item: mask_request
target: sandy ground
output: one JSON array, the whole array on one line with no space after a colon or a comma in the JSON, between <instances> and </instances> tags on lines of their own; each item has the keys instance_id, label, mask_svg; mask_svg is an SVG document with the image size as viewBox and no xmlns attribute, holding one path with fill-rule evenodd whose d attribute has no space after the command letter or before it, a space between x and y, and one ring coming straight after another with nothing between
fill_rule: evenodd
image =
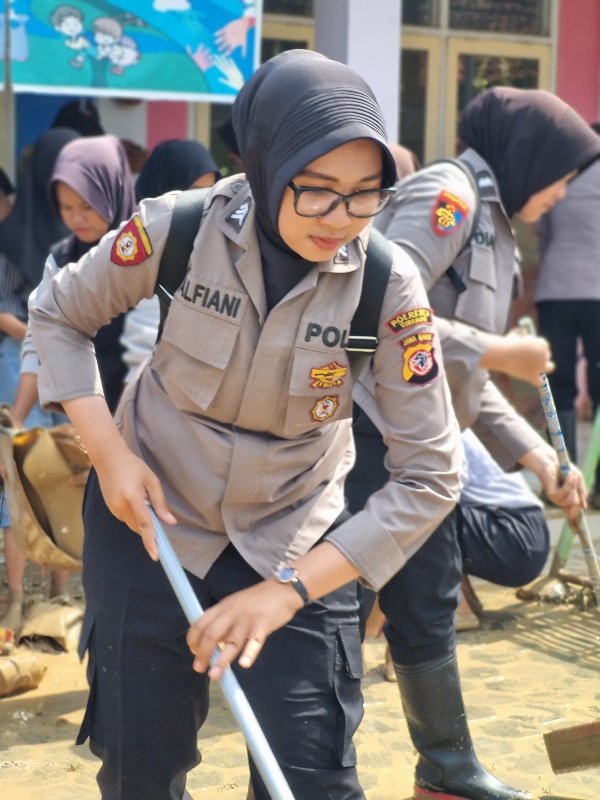
<instances>
[{"instance_id":1,"label":"sandy ground","mask_svg":"<svg viewBox=\"0 0 600 800\"><path fill-rule=\"evenodd\" d=\"M547 800L597 800L600 796L600 768L562 775L552 774L542 735L546 731L600 718L600 609L574 605L518 601L513 590L474 582L487 611L479 630L459 634L459 662L472 734L481 760L498 776ZM8 800L76 800L92 800L99 796L94 778L99 764L86 748L73 745L84 710L87 694L84 666L80 664L75 653L41 652L47 671L38 689L0 699L0 798ZM396 685L384 681L380 670L384 646L380 639L366 642L364 692L365 716L357 736L360 774L368 800L403 800L412 796L412 775L415 758L404 721ZM194 799L245 800L248 777L244 744L218 688L214 685L211 714L198 742L204 762L189 775L188 788ZM28 573L29 597L44 592L46 580L37 566L31 566ZM571 571L585 572L577 543L568 564ZM600 514L590 515L590 524L600 551ZM563 521L558 518L550 520L554 542L557 538ZM79 591L78 578L73 578L73 594ZM0 609L5 591L0 587Z\"/></svg>"}]
</instances>

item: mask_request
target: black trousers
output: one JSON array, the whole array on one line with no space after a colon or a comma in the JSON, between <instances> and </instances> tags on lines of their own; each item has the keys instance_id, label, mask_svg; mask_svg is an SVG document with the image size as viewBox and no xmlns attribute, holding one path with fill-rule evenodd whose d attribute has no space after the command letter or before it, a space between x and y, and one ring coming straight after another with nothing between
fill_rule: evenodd
<instances>
[{"instance_id":1,"label":"black trousers","mask_svg":"<svg viewBox=\"0 0 600 800\"><path fill-rule=\"evenodd\" d=\"M463 512L458 506L438 527L406 564L378 593L380 606L388 621L384 628L394 662L403 665L423 664L451 653L456 647L454 612L458 604L461 578L464 572L504 585L522 585L537 576L544 566L549 551L549 533L541 512L536 508L520 510L514 513L501 509L470 509ZM389 477L384 465L386 447L377 430L362 412L357 412L354 427L357 456L356 463L346 482L346 493L351 514L361 510L371 494L383 486ZM362 633L375 598L375 594L359 587Z\"/></svg>"},{"instance_id":2,"label":"black trousers","mask_svg":"<svg viewBox=\"0 0 600 800\"><path fill-rule=\"evenodd\" d=\"M193 658L184 639L189 626L160 565L148 557L139 537L109 513L101 495L94 471L87 484L84 506L85 537L83 578L87 604L80 650L89 652L88 673L90 696L78 743L90 738L90 748L103 762L97 778L104 800L174 800L182 797L187 772L201 761L196 737L208 713L209 679L191 669ZM353 737L362 717L362 666L357 611L356 583L352 583L299 611L288 625L271 635L253 668L245 670L233 668L296 798L364 799L357 777ZM208 608L227 595L263 580L229 545L203 580L187 574L203 608ZM252 762L251 777L257 800L270 798Z\"/></svg>"},{"instance_id":3,"label":"black trousers","mask_svg":"<svg viewBox=\"0 0 600 800\"><path fill-rule=\"evenodd\" d=\"M600 301L569 300L545 301L537 304L539 323L539 333L549 340L556 368L548 377L558 412L572 409L577 395L576 373L577 353L577 340L581 338L587 363L587 377L589 394L596 409L600 404Z\"/></svg>"},{"instance_id":4,"label":"black trousers","mask_svg":"<svg viewBox=\"0 0 600 800\"><path fill-rule=\"evenodd\" d=\"M457 513L455 509L438 527L425 543L378 593L380 606L388 620L384 630L394 662L409 665L425 663L448 654L454 650L456 643L453 617L458 601L462 571L462 563L457 534ZM386 447L379 433L368 417L355 406L354 436L357 453L356 462L346 481L346 494L349 510L353 514L362 509L370 495L383 486L389 477L384 465ZM376 595L359 587L359 598L361 602L361 633Z\"/></svg>"}]
</instances>

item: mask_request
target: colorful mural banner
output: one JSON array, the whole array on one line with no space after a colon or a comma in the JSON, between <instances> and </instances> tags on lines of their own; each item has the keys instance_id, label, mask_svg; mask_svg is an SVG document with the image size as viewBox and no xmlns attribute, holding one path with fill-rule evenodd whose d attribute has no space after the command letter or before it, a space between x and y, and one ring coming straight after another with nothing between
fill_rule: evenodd
<instances>
[{"instance_id":1,"label":"colorful mural banner","mask_svg":"<svg viewBox=\"0 0 600 800\"><path fill-rule=\"evenodd\" d=\"M66 4L53 0L6 0L10 30L11 81L14 91L155 99L177 99L214 102L232 102L240 88L259 65L261 0L127 0L116 3L99 0L74 0ZM2 13L0 23L2 66L1 77L4 81L4 30L7 15Z\"/></svg>"}]
</instances>

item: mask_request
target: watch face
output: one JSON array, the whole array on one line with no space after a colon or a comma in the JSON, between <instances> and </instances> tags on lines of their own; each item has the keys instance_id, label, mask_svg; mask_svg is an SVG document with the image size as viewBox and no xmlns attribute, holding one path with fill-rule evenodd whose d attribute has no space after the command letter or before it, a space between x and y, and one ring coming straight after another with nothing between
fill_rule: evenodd
<instances>
[{"instance_id":1,"label":"watch face","mask_svg":"<svg viewBox=\"0 0 600 800\"><path fill-rule=\"evenodd\" d=\"M289 583L295 578L296 574L296 570L292 567L284 567L278 572L277 577L280 582Z\"/></svg>"}]
</instances>

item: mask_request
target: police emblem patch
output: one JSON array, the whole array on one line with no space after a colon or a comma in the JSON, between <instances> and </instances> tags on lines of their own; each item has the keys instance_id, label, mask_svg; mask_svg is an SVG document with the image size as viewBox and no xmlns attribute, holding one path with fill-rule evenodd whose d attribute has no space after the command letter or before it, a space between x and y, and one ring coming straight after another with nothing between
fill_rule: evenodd
<instances>
[{"instance_id":1,"label":"police emblem patch","mask_svg":"<svg viewBox=\"0 0 600 800\"><path fill-rule=\"evenodd\" d=\"M451 234L458 230L465 220L469 210L466 204L459 198L446 190L442 190L438 196L432 211L432 224L434 232L438 235L442 236Z\"/></svg>"},{"instance_id":2,"label":"police emblem patch","mask_svg":"<svg viewBox=\"0 0 600 800\"><path fill-rule=\"evenodd\" d=\"M310 373L310 377L314 381L310 384L313 389L324 389L336 387L343 385L343 379L347 372L347 367L334 361L327 365L311 369Z\"/></svg>"},{"instance_id":3,"label":"police emblem patch","mask_svg":"<svg viewBox=\"0 0 600 800\"><path fill-rule=\"evenodd\" d=\"M408 336L399 342L404 350L403 378L407 382L419 385L429 383L439 374L439 367L435 359L433 342L434 334L425 332Z\"/></svg>"},{"instance_id":4,"label":"police emblem patch","mask_svg":"<svg viewBox=\"0 0 600 800\"><path fill-rule=\"evenodd\" d=\"M322 422L332 417L339 405L337 398L332 396L327 396L317 401L311 412L314 421L318 422Z\"/></svg>"},{"instance_id":5,"label":"police emblem patch","mask_svg":"<svg viewBox=\"0 0 600 800\"><path fill-rule=\"evenodd\" d=\"M140 220L139 216L135 215L121 230L114 241L111 252L111 261L119 266L134 266L139 264L151 255L153 251L148 235Z\"/></svg>"},{"instance_id":6,"label":"police emblem patch","mask_svg":"<svg viewBox=\"0 0 600 800\"><path fill-rule=\"evenodd\" d=\"M428 308L414 308L403 312L399 312L396 316L386 321L386 325L394 334L398 334L407 328L417 324L430 323L432 316L432 311Z\"/></svg>"}]
</instances>

